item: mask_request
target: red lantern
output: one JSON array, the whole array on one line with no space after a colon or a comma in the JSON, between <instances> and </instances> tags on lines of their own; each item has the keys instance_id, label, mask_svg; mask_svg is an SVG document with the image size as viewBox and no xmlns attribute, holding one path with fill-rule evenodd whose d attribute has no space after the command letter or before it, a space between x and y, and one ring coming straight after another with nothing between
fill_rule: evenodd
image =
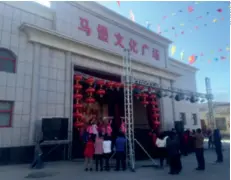
<instances>
[{"instance_id":1,"label":"red lantern","mask_svg":"<svg viewBox=\"0 0 231 180\"><path fill-rule=\"evenodd\" d=\"M93 77L89 77L86 81L90 86L92 86L94 82L94 78Z\"/></svg>"},{"instance_id":2,"label":"red lantern","mask_svg":"<svg viewBox=\"0 0 231 180\"><path fill-rule=\"evenodd\" d=\"M155 112L159 112L159 108L152 108L152 111Z\"/></svg>"},{"instance_id":3,"label":"red lantern","mask_svg":"<svg viewBox=\"0 0 231 180\"><path fill-rule=\"evenodd\" d=\"M155 128L158 128L160 126L160 122L157 120L155 120L153 124Z\"/></svg>"},{"instance_id":4,"label":"red lantern","mask_svg":"<svg viewBox=\"0 0 231 180\"><path fill-rule=\"evenodd\" d=\"M151 94L150 97L152 100L156 98L156 95L155 94Z\"/></svg>"},{"instance_id":5,"label":"red lantern","mask_svg":"<svg viewBox=\"0 0 231 180\"><path fill-rule=\"evenodd\" d=\"M79 121L77 121L74 123L74 127L79 128L83 127L84 125L84 123Z\"/></svg>"},{"instance_id":6,"label":"red lantern","mask_svg":"<svg viewBox=\"0 0 231 180\"><path fill-rule=\"evenodd\" d=\"M103 80L99 80L96 82L100 87L101 89L105 83L105 81Z\"/></svg>"},{"instance_id":7,"label":"red lantern","mask_svg":"<svg viewBox=\"0 0 231 180\"><path fill-rule=\"evenodd\" d=\"M136 88L140 90L143 90L145 88L142 86L138 86L137 84Z\"/></svg>"},{"instance_id":8,"label":"red lantern","mask_svg":"<svg viewBox=\"0 0 231 180\"><path fill-rule=\"evenodd\" d=\"M80 100L84 97L83 96L82 94L75 94L74 97L75 99Z\"/></svg>"},{"instance_id":9,"label":"red lantern","mask_svg":"<svg viewBox=\"0 0 231 180\"><path fill-rule=\"evenodd\" d=\"M138 101L140 97L140 94L136 94L134 95L137 99Z\"/></svg>"},{"instance_id":10,"label":"red lantern","mask_svg":"<svg viewBox=\"0 0 231 180\"><path fill-rule=\"evenodd\" d=\"M82 85L78 84L76 84L75 86L74 84L74 89L79 90L83 89L82 88Z\"/></svg>"},{"instance_id":11,"label":"red lantern","mask_svg":"<svg viewBox=\"0 0 231 180\"><path fill-rule=\"evenodd\" d=\"M74 107L75 109L79 109L83 108L83 105L81 104L75 104Z\"/></svg>"},{"instance_id":12,"label":"red lantern","mask_svg":"<svg viewBox=\"0 0 231 180\"><path fill-rule=\"evenodd\" d=\"M152 117L155 118L155 119L160 117L160 114L153 114Z\"/></svg>"},{"instance_id":13,"label":"red lantern","mask_svg":"<svg viewBox=\"0 0 231 180\"><path fill-rule=\"evenodd\" d=\"M105 90L101 89L100 88L97 92L97 94L99 94L101 98L102 98L105 93Z\"/></svg>"},{"instance_id":14,"label":"red lantern","mask_svg":"<svg viewBox=\"0 0 231 180\"><path fill-rule=\"evenodd\" d=\"M92 96L92 95L95 91L95 89L91 87L90 87L86 90L86 94L87 92L90 97Z\"/></svg>"},{"instance_id":15,"label":"red lantern","mask_svg":"<svg viewBox=\"0 0 231 180\"><path fill-rule=\"evenodd\" d=\"M153 107L155 107L157 104L158 106L157 102L153 101L150 102Z\"/></svg>"},{"instance_id":16,"label":"red lantern","mask_svg":"<svg viewBox=\"0 0 231 180\"><path fill-rule=\"evenodd\" d=\"M81 79L82 81L82 76L80 75L76 75L75 74L74 78L78 83Z\"/></svg>"},{"instance_id":17,"label":"red lantern","mask_svg":"<svg viewBox=\"0 0 231 180\"><path fill-rule=\"evenodd\" d=\"M141 96L142 98L143 96L143 99L145 102L148 96L146 93L142 93Z\"/></svg>"},{"instance_id":18,"label":"red lantern","mask_svg":"<svg viewBox=\"0 0 231 180\"><path fill-rule=\"evenodd\" d=\"M95 99L90 97L86 99L86 101L88 104L92 104L95 103Z\"/></svg>"},{"instance_id":19,"label":"red lantern","mask_svg":"<svg viewBox=\"0 0 231 180\"><path fill-rule=\"evenodd\" d=\"M81 113L77 112L72 114L74 115L73 116L78 119L84 118L83 117L83 115Z\"/></svg>"},{"instance_id":20,"label":"red lantern","mask_svg":"<svg viewBox=\"0 0 231 180\"><path fill-rule=\"evenodd\" d=\"M122 85L121 83L115 83L114 86L117 90L118 91L119 91Z\"/></svg>"},{"instance_id":21,"label":"red lantern","mask_svg":"<svg viewBox=\"0 0 231 180\"><path fill-rule=\"evenodd\" d=\"M141 102L144 106L145 107L149 104L148 101L143 101Z\"/></svg>"},{"instance_id":22,"label":"red lantern","mask_svg":"<svg viewBox=\"0 0 231 180\"><path fill-rule=\"evenodd\" d=\"M109 81L111 82L107 82L107 87L111 89L113 89L113 87L115 83L116 82Z\"/></svg>"}]
</instances>

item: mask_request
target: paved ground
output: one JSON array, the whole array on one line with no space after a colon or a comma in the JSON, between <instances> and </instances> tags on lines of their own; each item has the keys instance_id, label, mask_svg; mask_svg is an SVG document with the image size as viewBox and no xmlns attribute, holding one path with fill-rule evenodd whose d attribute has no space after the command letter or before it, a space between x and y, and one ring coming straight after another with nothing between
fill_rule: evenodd
<instances>
[{"instance_id":1,"label":"paved ground","mask_svg":"<svg viewBox=\"0 0 231 180\"><path fill-rule=\"evenodd\" d=\"M20 180L31 179L27 176L38 174L36 175L51 175L43 178L35 178L33 179L50 180L73 180L77 179L92 180L119 180L127 179L136 180L147 180L152 179L163 180L167 179L184 180L204 180L202 179L211 180L226 180L230 179L230 157L229 144L224 145L224 163L220 164L214 164L215 157L215 152L207 150L205 154L206 162L206 172L198 172L194 170L196 163L195 156L191 155L187 157L182 157L183 170L181 174L176 176L168 175L168 167L162 170L149 167L144 168L140 166L135 173L129 171L123 172L117 172L119 173L113 171L109 172L84 172L82 164L79 162L58 162L46 164L45 169L39 170L32 170L28 169L28 165L2 166L0 166L0 176L2 180ZM138 162L137 166L150 164L150 160L145 162Z\"/></svg>"}]
</instances>

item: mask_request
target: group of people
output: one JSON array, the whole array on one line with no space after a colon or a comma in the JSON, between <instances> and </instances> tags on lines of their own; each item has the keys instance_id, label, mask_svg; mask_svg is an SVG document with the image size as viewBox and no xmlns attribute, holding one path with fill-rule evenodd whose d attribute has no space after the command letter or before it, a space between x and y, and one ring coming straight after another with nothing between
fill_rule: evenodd
<instances>
[{"instance_id":1,"label":"group of people","mask_svg":"<svg viewBox=\"0 0 231 180\"><path fill-rule=\"evenodd\" d=\"M195 152L197 162L198 166L197 166L196 170L201 171L205 170L204 147L204 136L200 128L195 131L190 132L189 130L188 130L183 133L177 133L174 129L170 132L164 133L160 133L157 137L155 141L155 144L159 153L158 153L160 161L160 167L163 167L164 162L165 158L170 169L169 174L178 174L181 172L182 168L181 159L181 155L185 155L186 156L191 152ZM217 157L216 163L219 163L223 162L222 147L220 131L216 128L212 134L213 139L213 143L215 146Z\"/></svg>"},{"instance_id":2,"label":"group of people","mask_svg":"<svg viewBox=\"0 0 231 180\"><path fill-rule=\"evenodd\" d=\"M110 171L109 161L112 154L111 153L113 148L112 141L111 137L106 134L104 136L100 133L95 137L94 135L90 134L88 140L85 145L84 155L85 157L85 171L93 171L93 158L95 155L95 170L98 171L104 171L102 170ZM125 156L126 139L123 133L121 132L120 132L117 137L114 144L116 160L116 166L115 171L119 171L121 166L122 166L122 170L126 170L126 165L125 161L126 155Z\"/></svg>"}]
</instances>

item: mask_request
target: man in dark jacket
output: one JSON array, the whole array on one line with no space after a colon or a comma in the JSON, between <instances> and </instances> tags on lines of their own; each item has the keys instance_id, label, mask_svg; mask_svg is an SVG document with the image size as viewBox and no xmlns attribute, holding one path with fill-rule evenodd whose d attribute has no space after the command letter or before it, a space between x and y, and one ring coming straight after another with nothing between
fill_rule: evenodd
<instances>
[{"instance_id":1,"label":"man in dark jacket","mask_svg":"<svg viewBox=\"0 0 231 180\"><path fill-rule=\"evenodd\" d=\"M198 165L199 166L195 169L198 170L205 170L205 166L204 153L204 137L202 133L201 129L197 129L196 132L195 136L194 134L195 140L195 152Z\"/></svg>"},{"instance_id":2,"label":"man in dark jacket","mask_svg":"<svg viewBox=\"0 0 231 180\"><path fill-rule=\"evenodd\" d=\"M116 152L116 169L114 170L119 171L120 169L120 162L122 165L123 170L126 170L125 155L126 139L121 131L118 135L118 138L117 136L115 144Z\"/></svg>"},{"instance_id":3,"label":"man in dark jacket","mask_svg":"<svg viewBox=\"0 0 231 180\"><path fill-rule=\"evenodd\" d=\"M180 145L178 136L173 132L171 132L168 139L167 140L166 145L168 154L170 170L169 174L179 174L182 168L182 166L180 156Z\"/></svg>"},{"instance_id":4,"label":"man in dark jacket","mask_svg":"<svg viewBox=\"0 0 231 180\"><path fill-rule=\"evenodd\" d=\"M36 142L35 146L34 155L34 159L32 163L31 168L34 168L39 169L43 168L42 153L43 155L43 153L40 146L42 142L44 142L43 138L42 140L41 140L37 142Z\"/></svg>"}]
</instances>

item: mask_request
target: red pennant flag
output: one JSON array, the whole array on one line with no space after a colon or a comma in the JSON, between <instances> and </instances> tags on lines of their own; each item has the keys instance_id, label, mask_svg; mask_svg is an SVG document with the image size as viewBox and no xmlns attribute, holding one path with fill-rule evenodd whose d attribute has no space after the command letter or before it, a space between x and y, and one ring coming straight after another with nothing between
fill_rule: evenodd
<instances>
[{"instance_id":1,"label":"red pennant flag","mask_svg":"<svg viewBox=\"0 0 231 180\"><path fill-rule=\"evenodd\" d=\"M220 60L225 60L227 58L223 56L219 57L222 59Z\"/></svg>"},{"instance_id":2,"label":"red pennant flag","mask_svg":"<svg viewBox=\"0 0 231 180\"><path fill-rule=\"evenodd\" d=\"M120 7L120 1L117 1L118 6Z\"/></svg>"},{"instance_id":3,"label":"red pennant flag","mask_svg":"<svg viewBox=\"0 0 231 180\"><path fill-rule=\"evenodd\" d=\"M221 13L222 11L222 9L220 8L216 10L218 11L217 12Z\"/></svg>"},{"instance_id":4,"label":"red pennant flag","mask_svg":"<svg viewBox=\"0 0 231 180\"><path fill-rule=\"evenodd\" d=\"M194 8L192 6L188 6L188 12L190 13L194 11Z\"/></svg>"}]
</instances>

